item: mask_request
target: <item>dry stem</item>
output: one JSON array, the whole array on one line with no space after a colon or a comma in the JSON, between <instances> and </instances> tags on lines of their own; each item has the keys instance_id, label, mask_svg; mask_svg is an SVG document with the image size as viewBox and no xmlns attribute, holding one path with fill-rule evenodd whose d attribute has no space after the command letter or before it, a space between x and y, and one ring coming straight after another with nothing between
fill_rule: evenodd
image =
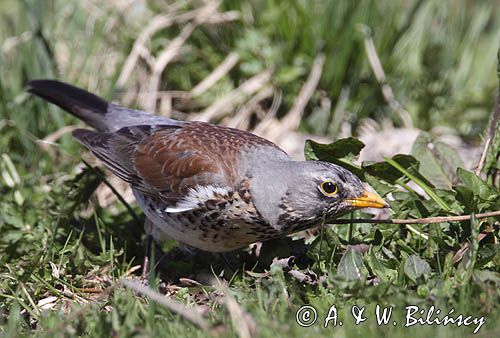
<instances>
[{"instance_id":1,"label":"dry stem","mask_svg":"<svg viewBox=\"0 0 500 338\"><path fill-rule=\"evenodd\" d=\"M364 42L365 49L368 59L369 63L376 78L379 83L384 98L387 103L394 112L398 114L403 123L404 127L411 127L412 125L411 117L408 111L404 109L400 103L397 100L391 87L386 83L385 78L385 73L382 66L380 59L378 56L369 28L365 26L362 26L362 31L365 35Z\"/></svg>"},{"instance_id":2,"label":"dry stem","mask_svg":"<svg viewBox=\"0 0 500 338\"><path fill-rule=\"evenodd\" d=\"M312 96L318 84L322 74L323 67L325 60L325 55L322 53L318 54L313 62L312 68L306 81L302 87L295 101L293 106L288 113L282 120L283 125L285 130L294 130L298 128L301 119L305 108L307 104Z\"/></svg>"},{"instance_id":3,"label":"dry stem","mask_svg":"<svg viewBox=\"0 0 500 338\"><path fill-rule=\"evenodd\" d=\"M210 332L211 326L207 320L201 315L196 311L196 308L189 308L185 305L179 302L175 301L136 281L131 280L127 279L123 279L122 284L126 287L131 289L136 292L149 298L159 304L167 308L171 311L176 313L185 319L191 322L203 330Z\"/></svg>"},{"instance_id":4,"label":"dry stem","mask_svg":"<svg viewBox=\"0 0 500 338\"><path fill-rule=\"evenodd\" d=\"M199 96L211 87L218 81L223 77L236 65L239 60L239 55L235 52L231 52L217 68L213 70L213 72L205 78L192 89L190 93L194 97Z\"/></svg>"},{"instance_id":5,"label":"dry stem","mask_svg":"<svg viewBox=\"0 0 500 338\"><path fill-rule=\"evenodd\" d=\"M272 71L268 69L252 77L241 84L240 86L218 99L200 114L194 114L193 118L199 121L207 122L215 118L219 118L232 111L235 105L241 103L244 99L263 88L269 81L271 79Z\"/></svg>"},{"instance_id":6,"label":"dry stem","mask_svg":"<svg viewBox=\"0 0 500 338\"><path fill-rule=\"evenodd\" d=\"M341 224L362 223L385 224L428 224L445 222L460 221L470 220L472 217L472 215L462 215L458 216L446 216L434 217L411 219L337 219L328 222L331 224ZM500 216L500 211L495 211L483 213L475 214L475 218L479 219L484 218L491 217Z\"/></svg>"}]
</instances>

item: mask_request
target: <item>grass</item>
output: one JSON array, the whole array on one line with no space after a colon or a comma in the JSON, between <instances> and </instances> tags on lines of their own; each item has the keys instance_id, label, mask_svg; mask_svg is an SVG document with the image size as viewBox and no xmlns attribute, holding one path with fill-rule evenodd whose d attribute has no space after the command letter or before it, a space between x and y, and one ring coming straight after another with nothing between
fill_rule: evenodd
<instances>
[{"instance_id":1,"label":"grass","mask_svg":"<svg viewBox=\"0 0 500 338\"><path fill-rule=\"evenodd\" d=\"M498 222L495 218L404 227L392 224L357 224L332 226L304 237L263 244L258 261L242 251L230 259L240 269L233 273L214 257L202 254L191 258L177 253L174 242L161 246L171 257L162 266L152 285L194 311L203 313L211 330L202 330L174 312L119 285L122 278L136 276L144 254L143 215L134 204L128 205L126 191L116 185L123 198L111 197L111 205L103 208L103 173L81 164L81 148L66 133L52 145L42 147L39 140L76 121L62 112L29 97L23 90L26 79L56 77L132 106L145 107L151 74L147 61L138 61L125 84L118 83L121 72L139 33L160 13L185 14L202 6L196 2L133 1L127 6L105 1L7 0L0 2L0 172L0 336L204 336L217 332L222 336L244 336L255 329L259 337L294 336L471 336L475 326L404 325L406 306L437 307L445 314L451 311L486 319L477 336L498 336L500 292ZM498 140L492 142L482 179L469 171L457 170L456 154L432 137L445 127L472 144L479 144L488 122L498 84L495 71L500 30L499 7L493 2L428 0L395 2L365 0L356 2L304 1L260 1L245 2L224 0L218 11L239 11L240 19L197 27L161 75L158 100L153 103L157 111L181 118L192 118L250 78L270 68L271 79L240 99L232 113L215 118L212 122L228 124L247 109L246 128L258 128L278 101L277 118L283 119L291 109L318 53L326 55L320 80L305 108L299 130L335 138L346 124L355 132L362 119L369 118L403 127L400 111L394 111L381 93L381 84L390 85L399 103L410 113L412 125L429 132L416 143L411 156L396 156L385 161L354 166L350 163L360 149L360 144L352 140L343 141L340 153L338 145L308 147L307 155L351 167L383 195L392 194L393 218L412 218L479 213L498 209L500 195L496 176ZM238 54L238 62L217 83L197 97L184 99L189 91L212 72L232 51ZM146 44L147 53L156 58L181 31L185 21L156 32ZM382 84L375 78L365 50L365 38L372 39L386 76ZM318 322L306 329L296 323L296 311L306 303L317 308ZM396 325L376 325L375 305L393 306ZM331 305L335 305L343 325L322 327ZM351 308L365 306L366 321L355 326ZM210 282L217 276L228 281L229 291ZM432 199L423 198L412 183L418 183ZM202 287L179 277L208 282ZM274 256L283 259L294 255L295 261L273 261ZM260 93L263 97L253 106L247 104ZM431 152L424 146L431 143L440 151ZM175 113L169 107L194 114Z\"/></svg>"}]
</instances>

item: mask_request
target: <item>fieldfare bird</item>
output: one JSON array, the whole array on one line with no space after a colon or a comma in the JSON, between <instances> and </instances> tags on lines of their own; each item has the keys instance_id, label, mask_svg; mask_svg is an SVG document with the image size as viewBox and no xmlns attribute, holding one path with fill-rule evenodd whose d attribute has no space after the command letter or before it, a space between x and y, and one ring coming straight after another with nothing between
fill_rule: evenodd
<instances>
[{"instance_id":1,"label":"fieldfare bird","mask_svg":"<svg viewBox=\"0 0 500 338\"><path fill-rule=\"evenodd\" d=\"M241 248L257 241L264 241L309 228L358 208L384 208L390 206L368 186L343 167L322 161L294 161L281 149L271 142L248 132L201 122L179 121L141 111L118 106L84 90L53 80L35 80L28 83L28 91L62 108L97 130L77 129L72 135L96 156L113 173L130 184L138 203L149 221L146 231L157 241L172 238L189 246L211 252L226 252Z\"/></svg>"}]
</instances>

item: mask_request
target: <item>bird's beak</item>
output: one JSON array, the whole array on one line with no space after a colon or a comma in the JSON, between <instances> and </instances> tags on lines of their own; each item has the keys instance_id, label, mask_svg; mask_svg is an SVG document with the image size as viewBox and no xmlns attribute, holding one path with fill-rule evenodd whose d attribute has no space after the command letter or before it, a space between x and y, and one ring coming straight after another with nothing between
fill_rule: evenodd
<instances>
[{"instance_id":1,"label":"bird's beak","mask_svg":"<svg viewBox=\"0 0 500 338\"><path fill-rule=\"evenodd\" d=\"M356 208L390 208L390 205L383 199L375 193L366 189L363 194L359 197L346 200L350 205Z\"/></svg>"}]
</instances>

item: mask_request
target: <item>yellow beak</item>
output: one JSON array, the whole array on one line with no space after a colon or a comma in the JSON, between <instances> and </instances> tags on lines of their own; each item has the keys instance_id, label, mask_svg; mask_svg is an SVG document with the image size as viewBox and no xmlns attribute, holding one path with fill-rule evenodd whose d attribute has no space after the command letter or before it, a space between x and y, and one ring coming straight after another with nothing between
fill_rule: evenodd
<instances>
[{"instance_id":1,"label":"yellow beak","mask_svg":"<svg viewBox=\"0 0 500 338\"><path fill-rule=\"evenodd\" d=\"M375 193L365 190L365 191L362 196L361 196L357 198L347 200L347 202L351 204L353 207L360 208L390 208L390 207L389 203L388 203Z\"/></svg>"}]
</instances>

